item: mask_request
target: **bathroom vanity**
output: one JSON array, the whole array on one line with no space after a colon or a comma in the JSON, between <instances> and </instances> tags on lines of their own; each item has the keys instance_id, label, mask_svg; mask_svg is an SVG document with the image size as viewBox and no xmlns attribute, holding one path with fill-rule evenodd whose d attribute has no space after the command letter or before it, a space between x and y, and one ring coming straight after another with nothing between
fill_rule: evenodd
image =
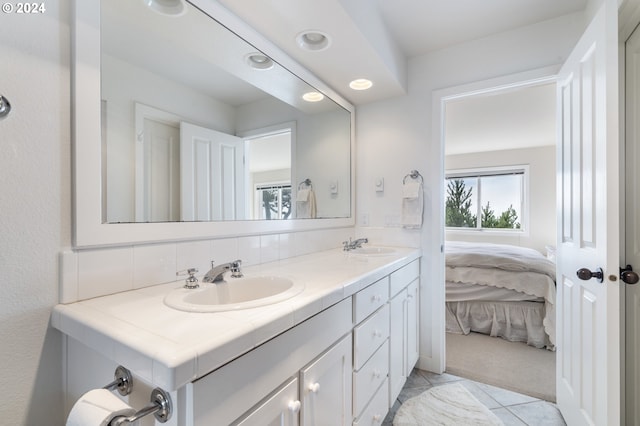
<instances>
[{"instance_id":1,"label":"bathroom vanity","mask_svg":"<svg viewBox=\"0 0 640 426\"><path fill-rule=\"evenodd\" d=\"M335 249L244 268L245 277L270 276L284 277L305 288L288 299L257 307L216 312L190 312L169 307L163 302L166 295L183 285L182 281L56 306L51 323L65 335L67 411L84 392L109 382L117 365L122 365L132 372L134 379L133 393L124 399L132 406L147 405L150 388L160 387L170 395L174 408L167 425L254 425L277 424L296 425L381 424L418 358L418 335L419 249L395 248L383 251L356 253ZM145 419L141 424L155 424L152 419ZM233 286L233 278L226 279Z\"/></svg>"}]
</instances>

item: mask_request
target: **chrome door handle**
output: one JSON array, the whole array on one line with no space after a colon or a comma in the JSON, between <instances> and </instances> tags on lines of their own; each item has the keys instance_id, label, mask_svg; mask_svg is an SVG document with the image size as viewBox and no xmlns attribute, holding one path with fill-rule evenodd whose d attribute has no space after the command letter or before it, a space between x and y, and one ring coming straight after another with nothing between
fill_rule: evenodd
<instances>
[{"instance_id":1,"label":"chrome door handle","mask_svg":"<svg viewBox=\"0 0 640 426\"><path fill-rule=\"evenodd\" d=\"M587 268L580 268L576 273L579 279L588 281L589 280L593 278L596 278L599 283L602 283L604 278L604 274L602 268L597 268L595 272L593 272Z\"/></svg>"}]
</instances>

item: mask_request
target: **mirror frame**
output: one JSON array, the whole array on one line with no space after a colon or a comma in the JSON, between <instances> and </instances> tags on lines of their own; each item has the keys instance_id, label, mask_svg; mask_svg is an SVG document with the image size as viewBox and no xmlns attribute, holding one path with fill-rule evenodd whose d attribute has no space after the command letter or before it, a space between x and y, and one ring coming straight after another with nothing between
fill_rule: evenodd
<instances>
[{"instance_id":1,"label":"mirror frame","mask_svg":"<svg viewBox=\"0 0 640 426\"><path fill-rule=\"evenodd\" d=\"M104 185L102 167L101 109L100 105L101 93L100 0L75 0L73 4L72 25L71 93L72 105L72 143L73 221L74 225L73 244L75 248L85 248L171 241L206 239L304 231L329 228L350 227L355 225L355 108L334 91L278 48L214 0L189 0L192 4L212 16L225 27L267 55L297 76L326 95L350 113L351 130L350 151L350 218L273 220L256 220L205 222L123 223L103 223L103 201Z\"/></svg>"}]
</instances>

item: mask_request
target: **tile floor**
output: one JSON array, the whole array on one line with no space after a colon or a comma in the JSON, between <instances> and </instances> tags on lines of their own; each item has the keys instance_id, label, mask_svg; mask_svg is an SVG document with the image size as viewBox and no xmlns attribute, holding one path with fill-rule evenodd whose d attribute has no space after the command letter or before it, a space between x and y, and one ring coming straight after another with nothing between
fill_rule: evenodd
<instances>
[{"instance_id":1,"label":"tile floor","mask_svg":"<svg viewBox=\"0 0 640 426\"><path fill-rule=\"evenodd\" d=\"M482 403L490 409L497 417L501 419L505 426L537 426L541 425L550 426L562 426L566 425L557 407L552 403L525 395L448 374L440 375L425 371L414 369L394 405L382 424L388 426L392 425L394 415L402 403L408 399L419 394L432 387L454 382L460 382Z\"/></svg>"}]
</instances>

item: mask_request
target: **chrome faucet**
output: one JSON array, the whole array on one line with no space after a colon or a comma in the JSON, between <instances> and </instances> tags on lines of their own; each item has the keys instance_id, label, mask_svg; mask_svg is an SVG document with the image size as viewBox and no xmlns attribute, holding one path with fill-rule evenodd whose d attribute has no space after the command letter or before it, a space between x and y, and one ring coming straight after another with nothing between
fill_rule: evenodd
<instances>
[{"instance_id":1,"label":"chrome faucet","mask_svg":"<svg viewBox=\"0 0 640 426\"><path fill-rule=\"evenodd\" d=\"M213 261L211 261L211 268L205 275L201 281L211 283L219 282L224 280L224 275L227 271L231 271L231 278L239 278L243 276L240 268L241 260L235 260L227 263L215 266Z\"/></svg>"},{"instance_id":2,"label":"chrome faucet","mask_svg":"<svg viewBox=\"0 0 640 426\"><path fill-rule=\"evenodd\" d=\"M344 241L343 244L343 250L345 251L349 251L361 247L363 243L368 243L368 238L360 238L353 241L350 237L348 241Z\"/></svg>"}]
</instances>

